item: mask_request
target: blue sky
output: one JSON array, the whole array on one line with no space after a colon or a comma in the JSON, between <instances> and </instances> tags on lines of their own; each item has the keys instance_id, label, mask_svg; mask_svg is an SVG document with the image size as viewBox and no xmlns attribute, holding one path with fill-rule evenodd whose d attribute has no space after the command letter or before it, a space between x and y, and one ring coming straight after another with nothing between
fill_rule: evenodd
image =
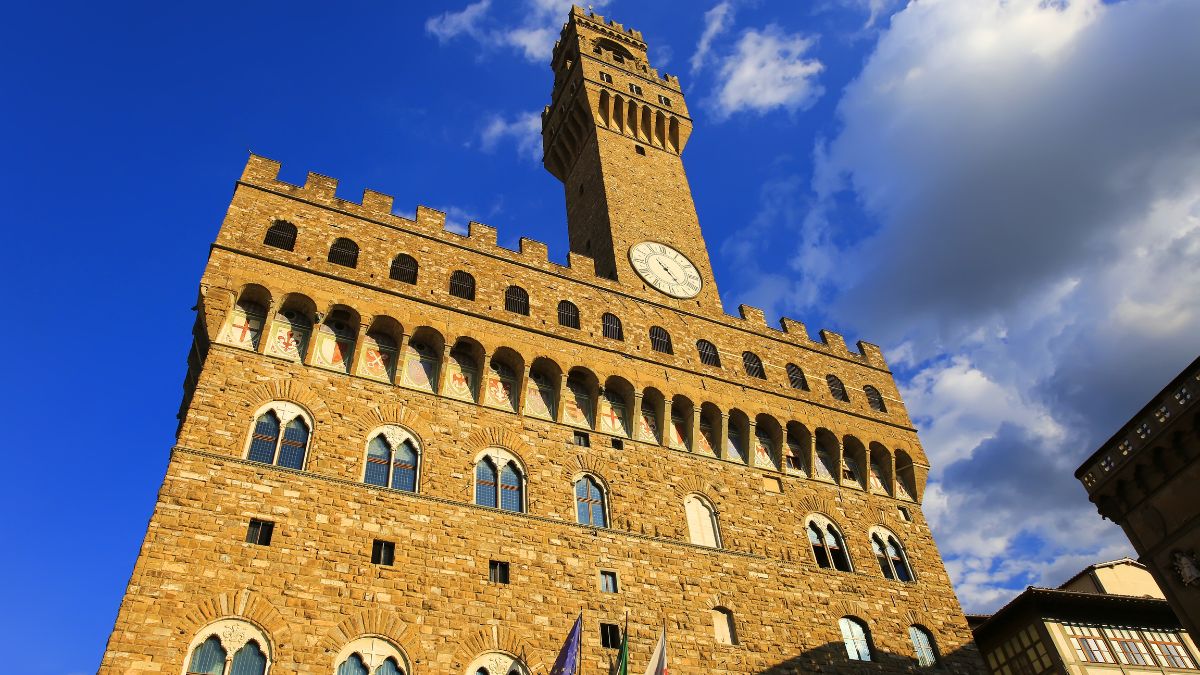
<instances>
[{"instance_id":1,"label":"blue sky","mask_svg":"<svg viewBox=\"0 0 1200 675\"><path fill-rule=\"evenodd\" d=\"M1086 564L1129 552L1118 530L1099 519L1070 472L1196 354L1200 323L1200 61L1200 3L1184 0L1038 2L1022 0L641 3L613 0L595 8L645 33L654 66L681 77L696 124L684 157L726 308L745 303L884 346L935 466L925 508L967 610L992 610L1027 584L1055 585ZM422 204L446 210L457 226L472 218L500 228L500 242L513 247L521 235L544 240L559 260L566 249L562 188L539 164L536 114L549 99L548 52L567 7L556 0L459 1L427 4L238 3L225 5L25 3L12 7L0 30L4 57L0 187L10 244L0 251L0 288L21 322L3 336L8 355L0 398L7 463L3 484L6 596L0 634L13 671L56 674L94 672L144 533L171 445L199 275L248 150L283 161L282 178L298 183L309 170L340 178L340 195L356 200L365 186L395 196L400 214Z\"/></svg>"}]
</instances>

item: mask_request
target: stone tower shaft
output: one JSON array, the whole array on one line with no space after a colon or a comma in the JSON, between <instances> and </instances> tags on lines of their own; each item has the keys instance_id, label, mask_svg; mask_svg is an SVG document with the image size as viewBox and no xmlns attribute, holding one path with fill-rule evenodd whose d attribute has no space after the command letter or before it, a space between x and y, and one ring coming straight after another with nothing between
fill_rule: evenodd
<instances>
[{"instance_id":1,"label":"stone tower shaft","mask_svg":"<svg viewBox=\"0 0 1200 675\"><path fill-rule=\"evenodd\" d=\"M721 306L681 155L693 127L677 77L661 75L650 66L642 33L574 7L554 51L551 65L555 75L552 103L542 112L544 161L547 170L564 183L570 251L594 259L597 274L621 281L656 301L720 311ZM702 280L701 291L693 298L668 298L645 285L631 266L629 248L642 241L657 241L679 250L694 264Z\"/></svg>"}]
</instances>

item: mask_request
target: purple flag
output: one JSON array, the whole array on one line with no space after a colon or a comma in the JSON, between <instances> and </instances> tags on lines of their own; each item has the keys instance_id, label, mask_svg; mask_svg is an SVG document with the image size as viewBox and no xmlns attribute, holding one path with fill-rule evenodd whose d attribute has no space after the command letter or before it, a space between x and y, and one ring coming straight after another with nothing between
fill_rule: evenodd
<instances>
[{"instance_id":1,"label":"purple flag","mask_svg":"<svg viewBox=\"0 0 1200 675\"><path fill-rule=\"evenodd\" d=\"M577 662L581 638L582 626L582 612L574 624L559 654L550 671L549 675L577 675Z\"/></svg>"}]
</instances>

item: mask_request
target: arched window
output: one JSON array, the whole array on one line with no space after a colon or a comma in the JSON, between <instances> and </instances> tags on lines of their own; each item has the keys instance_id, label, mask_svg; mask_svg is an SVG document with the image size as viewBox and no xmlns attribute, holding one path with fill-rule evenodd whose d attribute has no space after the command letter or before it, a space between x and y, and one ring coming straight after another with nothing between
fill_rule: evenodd
<instances>
[{"instance_id":1,"label":"arched window","mask_svg":"<svg viewBox=\"0 0 1200 675\"><path fill-rule=\"evenodd\" d=\"M669 333L664 329L658 326L652 326L649 332L651 346L654 351L669 354L673 354L671 339Z\"/></svg>"},{"instance_id":2,"label":"arched window","mask_svg":"<svg viewBox=\"0 0 1200 675\"><path fill-rule=\"evenodd\" d=\"M808 391L809 387L805 376L801 368L791 363L786 365L786 370L791 387L798 390Z\"/></svg>"},{"instance_id":3,"label":"arched window","mask_svg":"<svg viewBox=\"0 0 1200 675\"><path fill-rule=\"evenodd\" d=\"M518 512L523 512L522 477L520 471L510 461L501 471L500 498L500 509Z\"/></svg>"},{"instance_id":4,"label":"arched window","mask_svg":"<svg viewBox=\"0 0 1200 675\"><path fill-rule=\"evenodd\" d=\"M306 452L311 428L304 412L296 405L289 402L273 402L259 412L252 433L246 457L252 461L295 469L303 469Z\"/></svg>"},{"instance_id":5,"label":"arched window","mask_svg":"<svg viewBox=\"0 0 1200 675\"><path fill-rule=\"evenodd\" d=\"M602 317L602 330L604 337L617 340L624 340L622 326L620 319L611 313L605 313Z\"/></svg>"},{"instance_id":6,"label":"arched window","mask_svg":"<svg viewBox=\"0 0 1200 675\"><path fill-rule=\"evenodd\" d=\"M452 273L449 284L449 291L452 296L474 301L475 297L475 278L470 274L461 270L457 270Z\"/></svg>"},{"instance_id":7,"label":"arched window","mask_svg":"<svg viewBox=\"0 0 1200 675\"><path fill-rule=\"evenodd\" d=\"M497 504L497 468L490 458L485 458L477 464L475 478L476 478L475 503L479 505L495 508Z\"/></svg>"},{"instance_id":8,"label":"arched window","mask_svg":"<svg viewBox=\"0 0 1200 675\"><path fill-rule=\"evenodd\" d=\"M481 455L477 460L475 476L475 504L517 512L524 512L524 473L515 457L500 448L492 448Z\"/></svg>"},{"instance_id":9,"label":"arched window","mask_svg":"<svg viewBox=\"0 0 1200 675\"><path fill-rule=\"evenodd\" d=\"M882 397L878 389L870 385L865 385L863 389L870 408L878 412L886 412L886 408Z\"/></svg>"},{"instance_id":10,"label":"arched window","mask_svg":"<svg viewBox=\"0 0 1200 675\"><path fill-rule=\"evenodd\" d=\"M719 644L730 645L734 645L738 644L733 614L732 611L724 607L714 607L710 612L713 620L715 641Z\"/></svg>"},{"instance_id":11,"label":"arched window","mask_svg":"<svg viewBox=\"0 0 1200 675\"><path fill-rule=\"evenodd\" d=\"M826 376L828 388L832 396L837 400L845 402L849 402L850 400L842 381L834 375L830 374Z\"/></svg>"},{"instance_id":12,"label":"arched window","mask_svg":"<svg viewBox=\"0 0 1200 675\"><path fill-rule=\"evenodd\" d=\"M861 661L871 661L872 657L868 630L865 624L857 618L851 617L844 617L839 620L839 628L840 628L849 659Z\"/></svg>"},{"instance_id":13,"label":"arched window","mask_svg":"<svg viewBox=\"0 0 1200 675\"><path fill-rule=\"evenodd\" d=\"M716 548L720 547L719 529L715 510L707 500L697 495L689 495L685 500L685 511L687 519L690 543Z\"/></svg>"},{"instance_id":14,"label":"arched window","mask_svg":"<svg viewBox=\"0 0 1200 675\"><path fill-rule=\"evenodd\" d=\"M185 674L190 675L265 675L270 665L269 646L266 637L256 625L239 619L230 618L217 621L199 631L189 647L188 665Z\"/></svg>"},{"instance_id":15,"label":"arched window","mask_svg":"<svg viewBox=\"0 0 1200 675\"><path fill-rule=\"evenodd\" d=\"M414 437L406 430L397 426L388 426L377 431L368 443L366 462L364 472L364 483L411 492L416 492L419 463L419 447Z\"/></svg>"},{"instance_id":16,"label":"arched window","mask_svg":"<svg viewBox=\"0 0 1200 675\"><path fill-rule=\"evenodd\" d=\"M217 635L212 635L197 647L194 651L186 673L190 675L223 675L227 655Z\"/></svg>"},{"instance_id":17,"label":"arched window","mask_svg":"<svg viewBox=\"0 0 1200 675\"><path fill-rule=\"evenodd\" d=\"M460 671L469 675L530 675L530 669L522 660L504 652L490 651L480 654L468 664L466 668Z\"/></svg>"},{"instance_id":18,"label":"arched window","mask_svg":"<svg viewBox=\"0 0 1200 675\"><path fill-rule=\"evenodd\" d=\"M388 640L375 636L364 636L352 641L342 648L335 660L337 667L336 675L406 675L409 671L409 662L405 654Z\"/></svg>"},{"instance_id":19,"label":"arched window","mask_svg":"<svg viewBox=\"0 0 1200 675\"><path fill-rule=\"evenodd\" d=\"M264 238L264 245L291 251L293 252L297 237L297 227L290 223L285 221L275 221L268 229Z\"/></svg>"},{"instance_id":20,"label":"arched window","mask_svg":"<svg viewBox=\"0 0 1200 675\"><path fill-rule=\"evenodd\" d=\"M513 285L507 288L505 294L505 309L510 312L528 316L529 314L529 299L528 294L523 288Z\"/></svg>"},{"instance_id":21,"label":"arched window","mask_svg":"<svg viewBox=\"0 0 1200 675\"><path fill-rule=\"evenodd\" d=\"M843 538L838 529L826 518L819 516L814 516L809 520L807 530L815 559L819 567L847 572L852 571Z\"/></svg>"},{"instance_id":22,"label":"arched window","mask_svg":"<svg viewBox=\"0 0 1200 675\"><path fill-rule=\"evenodd\" d=\"M909 635L912 642L919 667L929 667L937 665L938 660L933 637L927 630L922 627L913 624L909 629Z\"/></svg>"},{"instance_id":23,"label":"arched window","mask_svg":"<svg viewBox=\"0 0 1200 675\"><path fill-rule=\"evenodd\" d=\"M761 361L758 356L751 352L747 351L743 353L743 363L746 374L752 377L762 379L766 379L765 372Z\"/></svg>"},{"instance_id":24,"label":"arched window","mask_svg":"<svg viewBox=\"0 0 1200 675\"><path fill-rule=\"evenodd\" d=\"M575 329L580 329L579 309L575 304L567 300L562 300L558 305L558 321L560 325Z\"/></svg>"},{"instance_id":25,"label":"arched window","mask_svg":"<svg viewBox=\"0 0 1200 675\"><path fill-rule=\"evenodd\" d=\"M603 493L598 482L589 476L584 476L575 483L575 494L577 509L577 519L580 524L590 525L594 527L607 527L606 512Z\"/></svg>"},{"instance_id":26,"label":"arched window","mask_svg":"<svg viewBox=\"0 0 1200 675\"><path fill-rule=\"evenodd\" d=\"M913 576L909 564L902 548L894 535L878 529L870 534L872 548L884 578L906 582L912 582Z\"/></svg>"},{"instance_id":27,"label":"arched window","mask_svg":"<svg viewBox=\"0 0 1200 675\"><path fill-rule=\"evenodd\" d=\"M233 659L229 675L264 675L266 668L267 659L257 642L251 640L238 650Z\"/></svg>"},{"instance_id":28,"label":"arched window","mask_svg":"<svg viewBox=\"0 0 1200 675\"><path fill-rule=\"evenodd\" d=\"M402 253L396 256L391 263L389 274L390 279L410 284L416 284L418 275L418 264L414 257Z\"/></svg>"},{"instance_id":29,"label":"arched window","mask_svg":"<svg viewBox=\"0 0 1200 675\"><path fill-rule=\"evenodd\" d=\"M329 251L328 258L328 262L346 267L355 268L357 264L359 249L358 245L353 241L347 238L337 238L333 243Z\"/></svg>"},{"instance_id":30,"label":"arched window","mask_svg":"<svg viewBox=\"0 0 1200 675\"><path fill-rule=\"evenodd\" d=\"M714 345L709 341L701 339L696 344L697 350L701 363L712 366L721 367L720 359L718 351Z\"/></svg>"}]
</instances>

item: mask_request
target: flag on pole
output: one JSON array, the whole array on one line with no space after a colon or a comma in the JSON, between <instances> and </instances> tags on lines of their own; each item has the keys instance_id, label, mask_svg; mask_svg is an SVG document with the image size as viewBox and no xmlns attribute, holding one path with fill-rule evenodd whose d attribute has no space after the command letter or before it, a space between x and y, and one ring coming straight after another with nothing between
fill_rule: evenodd
<instances>
[{"instance_id":1,"label":"flag on pole","mask_svg":"<svg viewBox=\"0 0 1200 675\"><path fill-rule=\"evenodd\" d=\"M578 661L578 656L581 644L582 620L582 611L573 626L559 654L550 671L550 675L577 675Z\"/></svg>"},{"instance_id":2,"label":"flag on pole","mask_svg":"<svg viewBox=\"0 0 1200 675\"><path fill-rule=\"evenodd\" d=\"M628 675L628 612L627 612L624 631L615 669L615 675Z\"/></svg>"},{"instance_id":3,"label":"flag on pole","mask_svg":"<svg viewBox=\"0 0 1200 675\"><path fill-rule=\"evenodd\" d=\"M668 675L668 670L666 650L666 632L664 624L658 640L651 656L650 662L644 675Z\"/></svg>"}]
</instances>

